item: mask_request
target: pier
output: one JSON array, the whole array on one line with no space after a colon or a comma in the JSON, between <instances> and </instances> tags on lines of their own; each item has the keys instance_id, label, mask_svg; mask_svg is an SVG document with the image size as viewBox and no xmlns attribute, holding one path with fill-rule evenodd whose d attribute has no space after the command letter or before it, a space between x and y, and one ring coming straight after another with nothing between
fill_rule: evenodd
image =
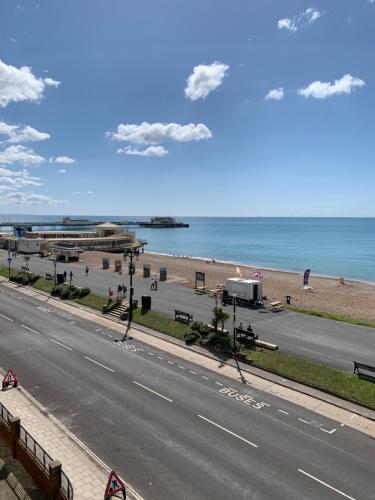
<instances>
[{"instance_id":1,"label":"pier","mask_svg":"<svg viewBox=\"0 0 375 500\"><path fill-rule=\"evenodd\" d=\"M50 221L31 221L27 222L18 221L0 222L0 228L10 227L15 228L23 228L60 227L75 228L92 227L103 223L103 221L91 221L87 219L72 219L68 217L64 217L62 220ZM113 224L120 226L128 226L150 228L188 228L189 224L178 222L174 219L170 218L153 218L149 221L131 221L127 220L115 221L109 221Z\"/></svg>"}]
</instances>

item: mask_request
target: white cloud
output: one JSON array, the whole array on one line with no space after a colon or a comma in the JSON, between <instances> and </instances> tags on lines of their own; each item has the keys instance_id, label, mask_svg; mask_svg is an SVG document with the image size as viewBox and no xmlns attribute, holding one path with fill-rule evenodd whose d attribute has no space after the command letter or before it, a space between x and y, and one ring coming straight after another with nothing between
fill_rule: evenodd
<instances>
[{"instance_id":1,"label":"white cloud","mask_svg":"<svg viewBox=\"0 0 375 500\"><path fill-rule=\"evenodd\" d=\"M266 96L265 97L266 100L282 100L284 97L284 88L282 87L279 88L270 90Z\"/></svg>"},{"instance_id":2,"label":"white cloud","mask_svg":"<svg viewBox=\"0 0 375 500\"><path fill-rule=\"evenodd\" d=\"M0 135L4 135L8 136L7 142L12 143L33 142L45 140L50 138L49 133L41 132L29 126L10 125L4 122L0 122Z\"/></svg>"},{"instance_id":3,"label":"white cloud","mask_svg":"<svg viewBox=\"0 0 375 500\"><path fill-rule=\"evenodd\" d=\"M87 193L85 194L92 195L93 193L93 191L87 191Z\"/></svg>"},{"instance_id":4,"label":"white cloud","mask_svg":"<svg viewBox=\"0 0 375 500\"><path fill-rule=\"evenodd\" d=\"M14 102L28 101L37 102L41 100L46 85L55 85L54 80L50 79L48 83L44 80L35 76L29 67L25 66L18 68L11 65L8 65L0 59L0 107L6 107L9 103Z\"/></svg>"},{"instance_id":5,"label":"white cloud","mask_svg":"<svg viewBox=\"0 0 375 500\"><path fill-rule=\"evenodd\" d=\"M48 159L49 163L70 164L76 163L74 162L76 161L72 158L65 156L59 156L54 158L52 157Z\"/></svg>"},{"instance_id":6,"label":"white cloud","mask_svg":"<svg viewBox=\"0 0 375 500\"><path fill-rule=\"evenodd\" d=\"M285 29L293 33L302 28L310 24L312 24L320 18L324 13L315 8L309 7L305 11L298 15L294 16L291 18L285 18L278 20L277 25L279 29Z\"/></svg>"},{"instance_id":7,"label":"white cloud","mask_svg":"<svg viewBox=\"0 0 375 500\"><path fill-rule=\"evenodd\" d=\"M24 193L26 192L14 191L16 192L11 192L0 198L2 204L24 204L28 205L41 204L61 204L68 203L64 200L56 200L49 196L34 193L30 192Z\"/></svg>"},{"instance_id":8,"label":"white cloud","mask_svg":"<svg viewBox=\"0 0 375 500\"><path fill-rule=\"evenodd\" d=\"M60 81L54 80L50 78L44 78L44 83L49 86L52 86L56 88L60 86L59 85L62 83Z\"/></svg>"},{"instance_id":9,"label":"white cloud","mask_svg":"<svg viewBox=\"0 0 375 500\"><path fill-rule=\"evenodd\" d=\"M169 153L168 152L167 148L166 150L163 146L150 146L145 149L141 150L134 148L131 147L121 148L117 150L117 153L124 153L128 155L136 155L140 156L149 157L155 156L158 157L162 157Z\"/></svg>"},{"instance_id":10,"label":"white cloud","mask_svg":"<svg viewBox=\"0 0 375 500\"><path fill-rule=\"evenodd\" d=\"M39 165L45 161L45 159L37 154L30 148L25 147L20 145L13 145L8 147L4 150L0 152L0 164L11 164L18 163L24 165Z\"/></svg>"},{"instance_id":11,"label":"white cloud","mask_svg":"<svg viewBox=\"0 0 375 500\"><path fill-rule=\"evenodd\" d=\"M57 173L64 174L68 171L65 169L61 169L57 171L59 172Z\"/></svg>"},{"instance_id":12,"label":"white cloud","mask_svg":"<svg viewBox=\"0 0 375 500\"><path fill-rule=\"evenodd\" d=\"M205 65L201 64L193 68L193 73L188 77L185 92L185 96L193 101L206 98L210 92L214 90L221 85L225 76L229 66L215 61L212 65Z\"/></svg>"},{"instance_id":13,"label":"white cloud","mask_svg":"<svg viewBox=\"0 0 375 500\"><path fill-rule=\"evenodd\" d=\"M313 82L307 86L298 90L298 94L306 98L311 97L319 99L324 99L336 95L345 94L349 94L357 87L361 87L365 85L365 82L359 78L354 77L349 74L345 74L341 79L333 81L335 83L317 81Z\"/></svg>"},{"instance_id":14,"label":"white cloud","mask_svg":"<svg viewBox=\"0 0 375 500\"><path fill-rule=\"evenodd\" d=\"M39 186L43 185L39 177L31 176L29 174L26 170L16 171L10 170L6 168L0 167L0 186L6 186L10 189L20 188L30 186Z\"/></svg>"},{"instance_id":15,"label":"white cloud","mask_svg":"<svg viewBox=\"0 0 375 500\"><path fill-rule=\"evenodd\" d=\"M119 124L116 132L107 132L106 136L118 141L126 141L135 144L143 144L156 145L167 140L172 140L180 142L186 142L196 140L208 139L212 137L211 131L202 123L196 124L181 125L176 123L152 123L144 122L140 124Z\"/></svg>"}]
</instances>

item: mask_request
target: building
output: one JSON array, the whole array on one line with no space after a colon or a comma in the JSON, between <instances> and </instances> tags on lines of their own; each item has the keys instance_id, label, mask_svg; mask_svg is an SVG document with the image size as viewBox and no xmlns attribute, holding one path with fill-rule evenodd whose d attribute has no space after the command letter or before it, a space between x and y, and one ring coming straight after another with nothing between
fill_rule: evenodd
<instances>
[{"instance_id":1,"label":"building","mask_svg":"<svg viewBox=\"0 0 375 500\"><path fill-rule=\"evenodd\" d=\"M110 252L124 252L125 248L131 244L138 243L140 247L146 244L147 242L135 239L135 233L125 230L121 227L115 224L109 223L102 223L95 226L93 231L76 230L34 231L26 231L21 237L15 236L9 234L0 236L0 247L27 254L40 253L46 255L53 253L53 248L58 248L63 242L66 249L68 246L77 248L81 251L88 250L96 250Z\"/></svg>"}]
</instances>

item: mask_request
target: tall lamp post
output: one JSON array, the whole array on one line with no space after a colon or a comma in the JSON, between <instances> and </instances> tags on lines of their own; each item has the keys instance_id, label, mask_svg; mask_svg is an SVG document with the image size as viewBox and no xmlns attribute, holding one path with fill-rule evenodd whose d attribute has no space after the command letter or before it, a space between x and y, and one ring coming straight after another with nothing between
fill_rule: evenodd
<instances>
[{"instance_id":1,"label":"tall lamp post","mask_svg":"<svg viewBox=\"0 0 375 500\"><path fill-rule=\"evenodd\" d=\"M237 296L235 293L233 296L233 353L234 359L236 356L236 302Z\"/></svg>"},{"instance_id":2,"label":"tall lamp post","mask_svg":"<svg viewBox=\"0 0 375 500\"><path fill-rule=\"evenodd\" d=\"M134 293L133 282L133 275L135 270L133 265L133 261L134 257L138 257L140 252L140 248L144 245L138 243L134 243L125 248L124 253L124 257L130 257L129 270L130 279L129 302L128 325L128 329L130 329L133 317L133 297Z\"/></svg>"},{"instance_id":3,"label":"tall lamp post","mask_svg":"<svg viewBox=\"0 0 375 500\"><path fill-rule=\"evenodd\" d=\"M9 248L8 253L8 257L7 259L8 263L9 279L10 281L11 265L12 260L11 255L11 251Z\"/></svg>"}]
</instances>

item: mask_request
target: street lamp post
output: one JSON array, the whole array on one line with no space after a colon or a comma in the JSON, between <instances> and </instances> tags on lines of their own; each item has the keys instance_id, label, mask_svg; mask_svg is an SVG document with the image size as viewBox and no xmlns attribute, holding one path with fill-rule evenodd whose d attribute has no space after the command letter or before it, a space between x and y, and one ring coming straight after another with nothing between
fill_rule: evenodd
<instances>
[{"instance_id":1,"label":"street lamp post","mask_svg":"<svg viewBox=\"0 0 375 500\"><path fill-rule=\"evenodd\" d=\"M236 356L236 299L237 297L235 293L233 296L233 351L234 359Z\"/></svg>"},{"instance_id":2,"label":"street lamp post","mask_svg":"<svg viewBox=\"0 0 375 500\"><path fill-rule=\"evenodd\" d=\"M134 257L138 258L139 254L139 249L141 245L134 245L127 247L124 251L124 257L130 257L129 271L130 279L129 302L128 325L127 329L130 329L133 317L133 297L134 293L133 282L133 276L134 272L133 261Z\"/></svg>"},{"instance_id":3,"label":"street lamp post","mask_svg":"<svg viewBox=\"0 0 375 500\"><path fill-rule=\"evenodd\" d=\"M11 251L9 248L8 253L8 257L7 259L8 263L9 279L10 281L11 265L12 260L11 255Z\"/></svg>"}]
</instances>

